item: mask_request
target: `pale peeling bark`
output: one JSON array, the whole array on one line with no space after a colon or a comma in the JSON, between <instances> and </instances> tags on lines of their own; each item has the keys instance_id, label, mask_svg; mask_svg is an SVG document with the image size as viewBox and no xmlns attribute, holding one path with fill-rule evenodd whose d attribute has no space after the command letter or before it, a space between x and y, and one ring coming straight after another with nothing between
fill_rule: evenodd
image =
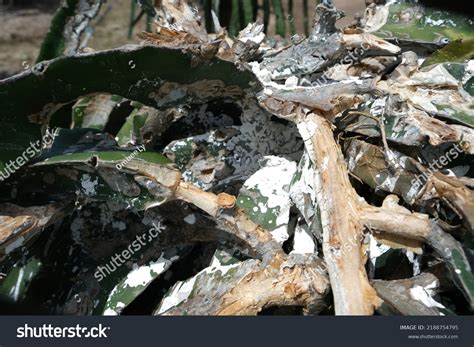
<instances>
[{"instance_id":1,"label":"pale peeling bark","mask_svg":"<svg viewBox=\"0 0 474 347\"><path fill-rule=\"evenodd\" d=\"M186 299L170 309L160 312L164 307L158 308L157 314L174 315L255 315L264 309L275 306L295 306L302 307L305 313L317 314L327 307L327 295L330 289L326 273L315 270L320 268L321 262L314 257L290 256L276 256L269 265L265 265L261 262L256 260L249 260L234 266L219 270L205 269L195 277L191 291Z\"/></svg>"},{"instance_id":2,"label":"pale peeling bark","mask_svg":"<svg viewBox=\"0 0 474 347\"><path fill-rule=\"evenodd\" d=\"M382 207L376 207L366 204L363 209L361 218L368 229L374 232L384 232L403 239L425 242L431 230L431 225L428 214L414 213L398 205L398 199L393 195L389 195L384 201Z\"/></svg>"},{"instance_id":3,"label":"pale peeling bark","mask_svg":"<svg viewBox=\"0 0 474 347\"><path fill-rule=\"evenodd\" d=\"M320 262L313 259L302 262L296 261L290 256L284 261L278 257L268 266L247 275L230 291L223 296L221 306L216 314L223 315L255 315L263 309L272 306L302 306L307 313L317 314L326 307L327 303L325 299L329 289L329 283L326 276L315 270Z\"/></svg>"},{"instance_id":4,"label":"pale peeling bark","mask_svg":"<svg viewBox=\"0 0 474 347\"><path fill-rule=\"evenodd\" d=\"M250 220L241 210L234 206L235 198L225 193L215 194L203 191L186 182L181 182L176 189L174 197L193 204L216 219L219 228L235 236L249 245L257 259L244 262L225 270L205 270L196 276L192 296L170 309L163 312L158 307L158 314L177 315L187 314L202 315L255 315L265 308L275 306L302 306L307 313L318 313L327 306L327 296L329 292L329 282L321 260L314 256L286 255L279 244L272 238L271 234Z\"/></svg>"},{"instance_id":5,"label":"pale peeling bark","mask_svg":"<svg viewBox=\"0 0 474 347\"><path fill-rule=\"evenodd\" d=\"M10 203L0 204L0 258L19 247L23 246L28 241L39 234L43 230L64 217L64 208L67 203L54 203L44 206L36 206L24 208Z\"/></svg>"}]
</instances>

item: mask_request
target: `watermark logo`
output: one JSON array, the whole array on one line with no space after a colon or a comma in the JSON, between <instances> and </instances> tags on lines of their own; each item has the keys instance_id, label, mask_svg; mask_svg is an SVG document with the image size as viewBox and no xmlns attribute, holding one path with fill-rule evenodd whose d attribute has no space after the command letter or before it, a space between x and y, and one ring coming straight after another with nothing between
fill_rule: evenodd
<instances>
[{"instance_id":1,"label":"watermark logo","mask_svg":"<svg viewBox=\"0 0 474 347\"><path fill-rule=\"evenodd\" d=\"M127 248L120 252L113 255L108 263L102 266L99 266L94 274L94 276L99 282L114 272L119 268L136 253L149 243L158 238L162 231L164 231L165 227L161 222L156 223L152 222L153 227L146 232L140 235L137 235L134 240Z\"/></svg>"},{"instance_id":2,"label":"watermark logo","mask_svg":"<svg viewBox=\"0 0 474 347\"><path fill-rule=\"evenodd\" d=\"M24 326L18 327L16 337L19 338L108 338L107 334L111 327L100 325L93 327L83 327L78 324L76 326L64 327L55 327L50 324L44 324L41 326L30 326L26 323Z\"/></svg>"},{"instance_id":3,"label":"watermark logo","mask_svg":"<svg viewBox=\"0 0 474 347\"><path fill-rule=\"evenodd\" d=\"M140 153L144 152L145 150L145 145L140 145L142 146L138 146L137 149L132 152L130 152L132 153L123 159L120 163L116 165L117 170L121 170L124 166L132 160Z\"/></svg>"},{"instance_id":4,"label":"watermark logo","mask_svg":"<svg viewBox=\"0 0 474 347\"><path fill-rule=\"evenodd\" d=\"M427 169L423 173L419 174L411 180L411 184L417 189L423 186L433 174L433 173L442 169L448 165L451 162L458 158L460 154L464 152L463 148L461 144L456 143L452 148L443 155L433 161L429 164Z\"/></svg>"},{"instance_id":5,"label":"watermark logo","mask_svg":"<svg viewBox=\"0 0 474 347\"><path fill-rule=\"evenodd\" d=\"M42 148L46 148L51 146L57 134L56 132L52 132L48 129L43 137L35 142L30 142L30 146L19 156L15 160L11 160L5 164L5 168L0 173L0 183L7 179L17 171L29 161L35 157L41 152Z\"/></svg>"}]
</instances>

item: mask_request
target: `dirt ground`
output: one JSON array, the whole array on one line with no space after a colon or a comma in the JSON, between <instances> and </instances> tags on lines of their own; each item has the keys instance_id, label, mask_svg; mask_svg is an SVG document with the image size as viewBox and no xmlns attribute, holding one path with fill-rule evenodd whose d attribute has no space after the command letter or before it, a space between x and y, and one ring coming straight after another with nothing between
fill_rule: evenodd
<instances>
[{"instance_id":1,"label":"dirt ground","mask_svg":"<svg viewBox=\"0 0 474 347\"><path fill-rule=\"evenodd\" d=\"M18 72L34 63L38 55L41 43L48 31L55 7L36 9L15 9L7 10L4 8L0 7L0 78L8 76ZM137 42L133 39L128 41L128 24L130 12L130 0L115 0L106 2L95 22L100 21L99 25L94 25L95 32L88 46L97 50L117 47L129 43ZM145 23L139 23L134 31L144 29Z\"/></svg>"},{"instance_id":2,"label":"dirt ground","mask_svg":"<svg viewBox=\"0 0 474 347\"><path fill-rule=\"evenodd\" d=\"M0 79L7 77L31 66L36 59L42 41L48 31L51 19L55 10L54 1L51 0L52 5L40 8L34 5L26 9L7 8L0 5ZM99 50L117 47L129 43L137 42L134 37L130 41L127 37L131 0L109 0L104 6L95 22L99 21L99 24L94 26L95 30L94 35L88 46L94 49ZM334 0L336 6L346 12L347 16L340 24L345 25L353 19L355 13L364 10L364 0ZM294 18L297 31L302 33L302 6L303 0L294 0L295 8ZM136 28L135 33L143 29L145 24L143 20Z\"/></svg>"}]
</instances>

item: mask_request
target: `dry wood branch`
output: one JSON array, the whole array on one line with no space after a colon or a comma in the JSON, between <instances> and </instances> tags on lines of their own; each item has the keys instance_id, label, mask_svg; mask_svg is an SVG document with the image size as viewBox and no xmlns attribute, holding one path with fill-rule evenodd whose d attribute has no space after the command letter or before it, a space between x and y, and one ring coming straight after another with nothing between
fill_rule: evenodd
<instances>
[{"instance_id":1,"label":"dry wood branch","mask_svg":"<svg viewBox=\"0 0 474 347\"><path fill-rule=\"evenodd\" d=\"M314 164L317 169L315 177L316 197L320 210L323 233L323 249L327 265L335 302L335 308L336 314L345 315L355 315L372 314L374 308L379 302L374 290L369 284L365 270L360 244L363 228L363 224L360 218L359 199L349 180L346 166L340 149L334 140L331 125L328 121L314 114L310 114L306 120L298 126ZM352 247L342 248L343 244L350 240L355 241L356 245Z\"/></svg>"},{"instance_id":2,"label":"dry wood branch","mask_svg":"<svg viewBox=\"0 0 474 347\"><path fill-rule=\"evenodd\" d=\"M343 43L346 48L354 48L359 47L370 50L378 54L396 54L400 52L400 48L399 47L373 35L365 33L366 34L344 34L342 38Z\"/></svg>"},{"instance_id":3,"label":"dry wood branch","mask_svg":"<svg viewBox=\"0 0 474 347\"><path fill-rule=\"evenodd\" d=\"M369 230L388 233L408 240L425 241L427 238L431 230L431 225L428 216L423 214L418 213L402 212L393 210L383 207L379 208L368 205L362 210L362 217L363 223L367 226Z\"/></svg>"},{"instance_id":4,"label":"dry wood branch","mask_svg":"<svg viewBox=\"0 0 474 347\"><path fill-rule=\"evenodd\" d=\"M63 210L65 203L54 203L44 206L36 206L25 208L10 203L6 203L0 206L0 257L8 253L17 247L25 243L43 230L64 217Z\"/></svg>"},{"instance_id":5,"label":"dry wood branch","mask_svg":"<svg viewBox=\"0 0 474 347\"><path fill-rule=\"evenodd\" d=\"M223 315L252 315L256 314L265 308L273 306L301 306L305 308L306 312L315 314L320 312L326 305L325 298L329 289L329 283L327 278L320 273L314 270L318 267L318 261L310 261L299 263L292 263L290 255L290 261L284 262L278 257L267 267L251 273L246 276L230 291L223 296L222 301L222 305L216 314Z\"/></svg>"},{"instance_id":6,"label":"dry wood branch","mask_svg":"<svg viewBox=\"0 0 474 347\"><path fill-rule=\"evenodd\" d=\"M176 190L175 197L193 204L207 213L213 217L217 217L219 212L223 209L230 208L234 207L235 201L235 197L228 194L222 193L218 195L211 193L203 191L196 187L191 184L184 182L180 182Z\"/></svg>"},{"instance_id":7,"label":"dry wood branch","mask_svg":"<svg viewBox=\"0 0 474 347\"><path fill-rule=\"evenodd\" d=\"M466 186L457 179L452 178L437 172L435 172L430 178L427 187L433 187L441 198L446 198L457 212L462 216L464 225L473 233L474 231L474 192L466 187Z\"/></svg>"},{"instance_id":8,"label":"dry wood branch","mask_svg":"<svg viewBox=\"0 0 474 347\"><path fill-rule=\"evenodd\" d=\"M272 238L271 234L253 222L246 216L244 212L234 206L235 202L235 197L226 193L222 193L217 195L212 193L203 191L189 183L181 182L178 186L175 193L175 198L180 199L193 204L215 218L219 227L249 244L255 253L266 262L271 260L274 256L283 254L283 251L277 242Z\"/></svg>"},{"instance_id":9,"label":"dry wood branch","mask_svg":"<svg viewBox=\"0 0 474 347\"><path fill-rule=\"evenodd\" d=\"M407 248L414 246L410 241L421 241L432 247L438 256L445 261L451 276L458 287L464 295L472 308L474 304L474 294L469 288L473 279L470 267L461 244L452 236L441 229L436 222L429 219L427 215L405 211L401 206L388 208L385 206L379 208L368 206L362 210L363 215L362 219L367 227L398 237L397 242L407 241Z\"/></svg>"},{"instance_id":10,"label":"dry wood branch","mask_svg":"<svg viewBox=\"0 0 474 347\"><path fill-rule=\"evenodd\" d=\"M329 291L329 283L321 265L321 261L314 257L303 257L299 255L286 255L270 233L248 219L246 215L234 206L235 200L233 196L223 193L217 195L212 193L202 191L190 184L182 182L177 186L175 197L193 204L215 218L219 227L224 230L250 244L262 260L245 261L234 271L230 271L217 277L214 272L204 273L197 280L207 284L198 286L198 293L194 293L193 297L177 307L166 312L166 314L185 314L236 315L253 315L268 307L275 306L301 306L309 313L319 313L326 305L326 298ZM207 297L212 292L212 301ZM225 276L225 281L220 280Z\"/></svg>"},{"instance_id":11,"label":"dry wood branch","mask_svg":"<svg viewBox=\"0 0 474 347\"><path fill-rule=\"evenodd\" d=\"M468 301L473 303L473 293L469 292L468 282L472 280L469 266L461 246L454 238L440 229L427 215L411 212L397 204L398 200L394 202L392 198L388 199L381 208L371 206L358 196L350 183L347 168L333 134L330 121L324 119L324 115L311 113L307 115L294 105L292 114L288 115L288 108L281 103L275 102L273 98L263 98L262 104L281 117L295 121L316 169L315 179L316 201L319 206L323 233L323 249L334 296L336 314L371 314L380 301L368 282L364 267L365 260L362 255L360 242L364 228L377 232L376 236L378 240L393 247L404 248L421 254L424 242L432 247L441 258L447 262L452 276ZM458 266L451 253L443 254L442 249L455 249ZM342 246L349 241L356 244L348 247ZM458 191L457 200L461 202ZM464 272L461 277L459 271Z\"/></svg>"},{"instance_id":12,"label":"dry wood branch","mask_svg":"<svg viewBox=\"0 0 474 347\"><path fill-rule=\"evenodd\" d=\"M378 294L384 300L384 304L388 306L389 310L393 311L397 314L408 315L440 315L439 308L444 307L431 297L439 291L440 282L434 274L428 273L423 273L415 277L409 279L388 281L377 280L371 281Z\"/></svg>"},{"instance_id":13,"label":"dry wood branch","mask_svg":"<svg viewBox=\"0 0 474 347\"><path fill-rule=\"evenodd\" d=\"M202 314L211 315L256 315L263 309L274 306L298 306L303 308L305 313L317 314L327 306L326 298L329 291L329 282L325 273L316 270L320 265L321 261L311 257L291 256L276 256L269 266L255 260L246 261L233 268L218 273L204 270L201 274L197 275L194 285L193 295L181 304L165 312L166 315L198 315Z\"/></svg>"}]
</instances>

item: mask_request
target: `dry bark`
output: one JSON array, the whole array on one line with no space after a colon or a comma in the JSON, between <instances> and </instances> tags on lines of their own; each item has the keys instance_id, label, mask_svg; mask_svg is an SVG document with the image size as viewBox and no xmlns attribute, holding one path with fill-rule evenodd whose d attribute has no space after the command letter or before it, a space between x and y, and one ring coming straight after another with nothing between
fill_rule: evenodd
<instances>
[{"instance_id":1,"label":"dry bark","mask_svg":"<svg viewBox=\"0 0 474 347\"><path fill-rule=\"evenodd\" d=\"M267 308L277 306L295 306L302 307L305 313L312 314L317 314L328 306L327 296L329 292L329 282L325 273L316 270L322 263L314 257L289 256L281 257L277 255L268 266L257 260L248 260L241 264L235 271L224 274L226 280L220 280L221 276L214 278L211 274L203 273L196 281L192 296L184 302L163 313L167 315L198 315L204 312L208 315L255 315ZM212 298L208 296L212 292Z\"/></svg>"},{"instance_id":2,"label":"dry bark","mask_svg":"<svg viewBox=\"0 0 474 347\"><path fill-rule=\"evenodd\" d=\"M389 310L393 311L397 314L408 315L440 315L439 309L442 305L432 300L431 295L435 294L440 291L440 281L434 274L428 273L423 273L415 277L409 279L388 281L378 280L371 281L378 294L384 301L384 305L387 305ZM420 295L424 295L425 302L419 300L416 294Z\"/></svg>"},{"instance_id":3,"label":"dry bark","mask_svg":"<svg viewBox=\"0 0 474 347\"><path fill-rule=\"evenodd\" d=\"M6 203L0 206L0 257L2 257L14 249L24 244L37 235L43 230L57 221L61 220L64 216L63 208L68 204L66 203L54 203L43 206L36 206L24 208L10 203Z\"/></svg>"},{"instance_id":4,"label":"dry bark","mask_svg":"<svg viewBox=\"0 0 474 347\"><path fill-rule=\"evenodd\" d=\"M364 267L365 260L361 251L361 242L363 230L359 199L349 180L346 165L343 159L342 153L334 138L330 122L312 113L299 125L299 129L306 128L302 133L307 148L312 156L312 160L317 169L315 177L316 197L320 212L323 234L323 249L331 283L335 304L335 313L343 315L359 315L372 314L374 309L379 303L376 293L370 285ZM343 247L350 240L355 241L355 246Z\"/></svg>"}]
</instances>

